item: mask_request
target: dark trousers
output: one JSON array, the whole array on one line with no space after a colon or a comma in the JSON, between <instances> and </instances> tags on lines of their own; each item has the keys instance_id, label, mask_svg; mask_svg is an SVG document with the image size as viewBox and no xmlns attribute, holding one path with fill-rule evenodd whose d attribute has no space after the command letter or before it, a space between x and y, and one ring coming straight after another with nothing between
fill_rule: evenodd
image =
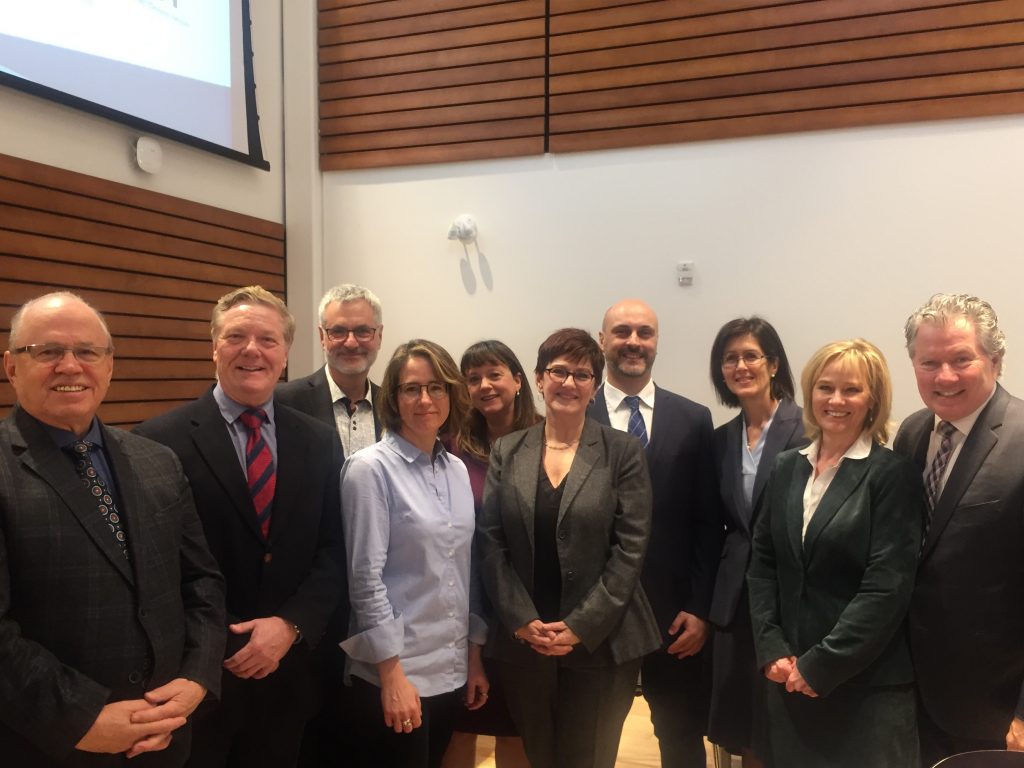
<instances>
[{"instance_id":1,"label":"dark trousers","mask_svg":"<svg viewBox=\"0 0 1024 768\"><path fill-rule=\"evenodd\" d=\"M493 663L504 688L509 709L522 737L531 768L614 768L623 723L631 706L640 664L639 659L619 665L583 667L567 667L556 658L540 657L536 665L527 668L498 661Z\"/></svg>"},{"instance_id":2,"label":"dark trousers","mask_svg":"<svg viewBox=\"0 0 1024 768\"><path fill-rule=\"evenodd\" d=\"M398 733L385 725L380 687L353 676L351 690L355 716L362 736L354 764L363 768L439 768L453 731L456 713L462 705L465 687L452 692L428 697L421 697L422 725L409 733Z\"/></svg>"},{"instance_id":3,"label":"dark trousers","mask_svg":"<svg viewBox=\"0 0 1024 768\"><path fill-rule=\"evenodd\" d=\"M948 733L936 724L928 714L924 704L918 696L917 717L921 762L922 768L930 768L943 759L955 754L979 750L1006 750L1005 740L993 741L960 737Z\"/></svg>"},{"instance_id":4,"label":"dark trousers","mask_svg":"<svg viewBox=\"0 0 1024 768\"><path fill-rule=\"evenodd\" d=\"M709 692L703 652L683 659L678 659L661 649L644 657L641 677L643 694L650 708L652 721L659 745L662 768L703 768L707 765L703 738L706 728Z\"/></svg>"}]
</instances>

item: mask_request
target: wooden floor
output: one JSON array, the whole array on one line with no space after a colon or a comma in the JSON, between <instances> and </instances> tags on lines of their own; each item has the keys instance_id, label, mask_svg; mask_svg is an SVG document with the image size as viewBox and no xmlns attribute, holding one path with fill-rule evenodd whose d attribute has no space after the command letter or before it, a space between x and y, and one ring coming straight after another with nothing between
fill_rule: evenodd
<instances>
[{"instance_id":1,"label":"wooden floor","mask_svg":"<svg viewBox=\"0 0 1024 768\"><path fill-rule=\"evenodd\" d=\"M657 743L653 733L648 706L643 697L636 697L625 723L616 766L622 768L660 768L660 760ZM480 736L477 742L477 768L495 768L494 751L494 741L492 737ZM706 745L708 768L715 768L713 752L710 745ZM734 763L739 767L739 759L735 758ZM728 764L723 764L719 768L727 768Z\"/></svg>"}]
</instances>

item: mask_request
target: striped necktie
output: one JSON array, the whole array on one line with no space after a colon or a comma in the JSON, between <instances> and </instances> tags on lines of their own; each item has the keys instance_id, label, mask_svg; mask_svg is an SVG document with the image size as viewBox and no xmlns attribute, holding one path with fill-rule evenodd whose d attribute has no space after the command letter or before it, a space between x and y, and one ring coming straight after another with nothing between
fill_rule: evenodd
<instances>
[{"instance_id":1,"label":"striped necktie","mask_svg":"<svg viewBox=\"0 0 1024 768\"><path fill-rule=\"evenodd\" d=\"M248 485L261 531L264 537L268 537L276 483L276 470L270 449L261 433L261 426L267 419L266 413L261 409L248 409L239 417L248 431L246 450L246 468Z\"/></svg>"},{"instance_id":2,"label":"striped necktie","mask_svg":"<svg viewBox=\"0 0 1024 768\"><path fill-rule=\"evenodd\" d=\"M941 492L941 483L953 451L952 437L958 430L949 421L941 420L938 425L936 430L940 436L940 442L934 458L924 476L924 480L926 499L926 516L923 535L926 536L932 520L933 513Z\"/></svg>"},{"instance_id":3,"label":"striped necktie","mask_svg":"<svg viewBox=\"0 0 1024 768\"><path fill-rule=\"evenodd\" d=\"M630 409L630 415L628 423L628 433L638 438L643 448L646 448L648 444L648 436L643 416L640 410L640 400L639 396L625 396L624 400Z\"/></svg>"}]
</instances>

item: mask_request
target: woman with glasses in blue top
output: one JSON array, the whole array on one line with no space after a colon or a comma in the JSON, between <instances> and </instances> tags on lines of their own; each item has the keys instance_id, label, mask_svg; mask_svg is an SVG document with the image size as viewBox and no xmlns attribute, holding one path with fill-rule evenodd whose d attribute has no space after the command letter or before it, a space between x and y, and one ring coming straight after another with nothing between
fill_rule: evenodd
<instances>
[{"instance_id":1,"label":"woman with glasses in blue top","mask_svg":"<svg viewBox=\"0 0 1024 768\"><path fill-rule=\"evenodd\" d=\"M477 606L478 594L471 586L471 549L475 525L473 496L465 464L446 450L442 442L459 429L470 401L458 367L443 348L426 340L413 340L398 347L388 365L381 384L377 413L386 431L381 441L348 457L341 475L342 516L345 530L351 610L349 638L341 644L347 655L358 717L366 718L356 726L364 738L357 765L394 768L438 768L451 736L455 716L464 701L471 709L484 705L489 689L480 656L487 632Z\"/></svg>"},{"instance_id":2,"label":"woman with glasses in blue top","mask_svg":"<svg viewBox=\"0 0 1024 768\"><path fill-rule=\"evenodd\" d=\"M600 347L585 330L565 329L553 333L539 348L535 376L546 407L546 418L535 426L502 437L493 444L478 532L482 576L496 616L485 651L506 692L506 699L533 768L610 768L614 766L622 725L630 708L642 657L660 646L660 635L639 578L650 530L651 489L642 447L636 438L586 418L586 411L600 381L604 360Z\"/></svg>"}]
</instances>

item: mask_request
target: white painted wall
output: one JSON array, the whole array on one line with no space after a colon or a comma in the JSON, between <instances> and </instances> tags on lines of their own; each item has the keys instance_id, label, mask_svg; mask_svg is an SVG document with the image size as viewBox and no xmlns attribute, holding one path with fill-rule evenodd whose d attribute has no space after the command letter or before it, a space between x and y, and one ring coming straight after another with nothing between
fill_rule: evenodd
<instances>
[{"instance_id":1,"label":"white painted wall","mask_svg":"<svg viewBox=\"0 0 1024 768\"><path fill-rule=\"evenodd\" d=\"M267 172L159 137L163 153L163 169L154 176L141 171L134 162L134 143L140 131L7 88L0 88L0 153L11 155L275 221L284 222L283 173L281 0L251 0L254 66L264 154L272 169Z\"/></svg>"},{"instance_id":2,"label":"white painted wall","mask_svg":"<svg viewBox=\"0 0 1024 768\"><path fill-rule=\"evenodd\" d=\"M861 335L880 346L893 366L897 420L918 407L919 400L902 344L902 325L909 313L936 291L974 292L993 302L1011 343L1004 380L1010 390L1024 393L1014 342L1024 343L1024 309L1017 297L1023 277L1024 116L791 135L613 152L323 175L323 285L350 280L373 288L384 301L386 334L377 376L394 345L416 335L442 342L457 357L470 342L491 336L503 339L515 349L528 369L534 367L536 347L551 330L573 324L597 332L604 309L619 298L636 295L650 301L661 317L661 338L656 381L711 406L715 397L707 374L709 346L720 324L738 315L761 313L778 327L797 372L815 348L835 339ZM479 221L482 257L445 238L451 219L467 211ZM695 287L679 288L675 281L675 263L683 258L697 262ZM714 405L716 424L732 414Z\"/></svg>"}]
</instances>

